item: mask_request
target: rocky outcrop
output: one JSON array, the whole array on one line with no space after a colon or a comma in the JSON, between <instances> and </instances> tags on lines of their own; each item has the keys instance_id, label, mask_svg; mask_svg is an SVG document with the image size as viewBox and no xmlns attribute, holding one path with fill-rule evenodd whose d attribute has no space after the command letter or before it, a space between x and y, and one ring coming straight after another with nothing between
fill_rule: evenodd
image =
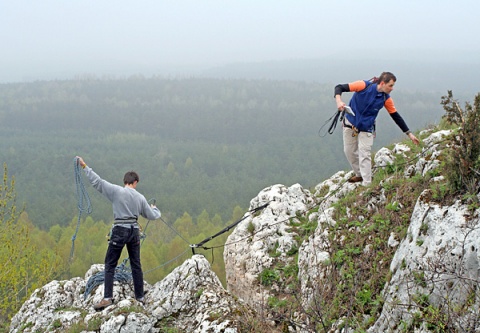
<instances>
[{"instance_id":1,"label":"rocky outcrop","mask_svg":"<svg viewBox=\"0 0 480 333\"><path fill-rule=\"evenodd\" d=\"M272 268L280 262L284 265L289 265L293 259L285 254L301 245L295 239L295 233L290 230L290 219L295 218L296 214L303 214L314 205L315 201L309 191L304 189L300 185L296 184L290 187L275 185L261 191L256 198L252 199L250 203L250 210L268 203L268 207L258 216L249 216L242 221L227 239L224 252L224 257L228 290L258 310L263 309L270 295L269 289L263 287L259 276L266 270ZM278 252L278 256L269 254ZM273 278L271 283L276 283Z\"/></svg>"},{"instance_id":2,"label":"rocky outcrop","mask_svg":"<svg viewBox=\"0 0 480 333\"><path fill-rule=\"evenodd\" d=\"M450 326L444 329L450 332L480 332L480 296L478 289L480 278L480 225L478 219L478 212L473 212L465 205L459 202L447 207L429 203L427 190L418 200L414 210L406 238L400 244L391 264L392 277L384 291L385 304L379 318L368 332L401 332L401 323L415 323L415 314L433 305L432 309L451 309ZM415 332L429 332L428 325L433 323L422 322L416 323L419 329ZM454 311L463 308L460 312Z\"/></svg>"},{"instance_id":3,"label":"rocky outcrop","mask_svg":"<svg viewBox=\"0 0 480 333\"><path fill-rule=\"evenodd\" d=\"M103 269L103 265L93 265L84 278L76 278L65 281L53 281L41 288L37 289L12 319L10 333L47 332L63 332L75 326L79 331L92 331L105 333L120 332L158 332L162 329L174 328L182 332L235 332L239 314L248 314L248 308L225 291L216 275L212 271L208 262L203 256L196 255L187 260L164 279L152 286L146 285L147 292L144 305L135 301L132 286L115 282L114 297L117 301L111 306L100 312L95 312L91 306L103 298L103 285L95 289L93 294L84 300L85 285L90 276Z\"/></svg>"},{"instance_id":4,"label":"rocky outcrop","mask_svg":"<svg viewBox=\"0 0 480 333\"><path fill-rule=\"evenodd\" d=\"M304 307L308 307L311 304L313 295L317 294L318 288L322 288L322 281L328 278L328 265L322 265L330 259L330 245L328 229L337 223L332 216L335 209L332 205L359 185L348 183L347 179L351 177L354 173L348 174L340 172L329 179L319 184L315 188L315 196L320 198L319 211L309 215L309 221L317 221L317 227L313 235L303 242L299 250L298 262L299 270L299 278L301 287L302 301Z\"/></svg>"},{"instance_id":5,"label":"rocky outcrop","mask_svg":"<svg viewBox=\"0 0 480 333\"><path fill-rule=\"evenodd\" d=\"M65 332L66 328L78 327L77 332L163 332L171 328L181 332L241 332L245 319L259 316L268 320L272 332L285 331L302 333L318 331L311 325L308 311L290 314L289 323L276 331L277 317L272 315L270 300L294 293L302 308L307 309L313 302L312 296L328 282L332 247L332 239L342 244L343 238L330 237L338 223L335 219L335 204L355 190L363 196L367 211L374 212L389 203L382 186L366 195L359 184L346 183L351 173L339 172L317 185L312 193L298 184L289 187L278 184L265 189L250 201L250 210L268 204L261 212L247 213L226 241L224 253L227 288L223 288L204 256L194 255L165 278L152 286L146 285L148 291L144 307L134 300L131 285L115 283L114 296L119 302L101 312L92 311L92 305L102 298L103 287L99 287L84 301L83 296L88 278L104 267L94 264L84 278L76 278L66 281L54 281L35 291L12 320L10 332ZM439 319L445 312L450 314L444 332L479 332L480 284L480 232L479 209L460 200L449 206L433 203L431 190L427 189L417 198L406 236L401 238L393 229L388 240L388 246L396 251L390 266L391 277L386 282L382 295L383 304L367 332L407 332L428 333L433 324L424 318ZM440 166L442 155L439 144L450 131L432 132L424 141L422 153L414 159L410 158L408 145L398 144L393 149L381 148L375 156L375 168L388 167L400 159L405 163L403 177L423 177ZM287 275L277 274L292 267L300 286L298 290L291 290ZM328 333L351 333L354 329L346 328L341 320L330 325ZM439 175L430 179L432 186L443 177ZM348 218L354 214L348 206L345 210ZM363 251L371 251L372 246L366 242ZM354 218L361 222L368 217L358 215ZM381 184L387 184L391 179L385 178ZM405 203L395 202L400 208Z\"/></svg>"}]
</instances>

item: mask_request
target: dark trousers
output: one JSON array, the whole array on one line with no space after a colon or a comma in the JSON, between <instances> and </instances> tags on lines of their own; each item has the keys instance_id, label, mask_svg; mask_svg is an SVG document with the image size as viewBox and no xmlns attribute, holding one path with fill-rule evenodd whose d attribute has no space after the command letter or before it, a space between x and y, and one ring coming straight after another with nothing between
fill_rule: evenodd
<instances>
[{"instance_id":1,"label":"dark trousers","mask_svg":"<svg viewBox=\"0 0 480 333\"><path fill-rule=\"evenodd\" d=\"M124 246L126 245L129 256L130 263L134 285L135 297L137 299L143 298L144 294L143 282L143 274L140 259L140 240L139 229L132 227L114 226L112 230L108 248L105 258L105 271L104 294L104 298L113 298L113 288L115 269L116 268Z\"/></svg>"}]
</instances>

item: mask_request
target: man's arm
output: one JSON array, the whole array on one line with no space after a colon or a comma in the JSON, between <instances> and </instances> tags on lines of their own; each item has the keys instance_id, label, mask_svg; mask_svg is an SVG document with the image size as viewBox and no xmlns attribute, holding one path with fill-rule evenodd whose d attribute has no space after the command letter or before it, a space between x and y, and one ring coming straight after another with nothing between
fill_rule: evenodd
<instances>
[{"instance_id":1,"label":"man's arm","mask_svg":"<svg viewBox=\"0 0 480 333\"><path fill-rule=\"evenodd\" d=\"M343 111L346 105L341 98L342 93L347 92L357 92L362 90L366 88L366 84L365 81L359 80L361 81L356 81L351 83L345 84L339 84L335 86L334 95L336 102L338 111Z\"/></svg>"},{"instance_id":2,"label":"man's arm","mask_svg":"<svg viewBox=\"0 0 480 333\"><path fill-rule=\"evenodd\" d=\"M346 105L341 98L341 94L344 92L348 92L349 91L348 84L340 84L336 86L335 87L334 92L334 96L335 98L338 111L343 111Z\"/></svg>"},{"instance_id":3,"label":"man's arm","mask_svg":"<svg viewBox=\"0 0 480 333\"><path fill-rule=\"evenodd\" d=\"M418 144L419 142L418 138L409 130L409 128L406 123L402 117L398 112L396 109L392 99L388 98L385 103L385 107L394 121L400 128L414 143L414 144Z\"/></svg>"},{"instance_id":4,"label":"man's arm","mask_svg":"<svg viewBox=\"0 0 480 333\"><path fill-rule=\"evenodd\" d=\"M142 210L141 215L145 218L151 220L155 220L160 218L161 217L161 213L159 209L154 205L149 205L145 197L143 197L142 204Z\"/></svg>"},{"instance_id":5,"label":"man's arm","mask_svg":"<svg viewBox=\"0 0 480 333\"><path fill-rule=\"evenodd\" d=\"M88 167L83 158L77 156L79 164L84 170L87 177L94 188L104 195L111 201L113 200L113 196L118 185L112 184L104 180L93 171L92 168Z\"/></svg>"}]
</instances>

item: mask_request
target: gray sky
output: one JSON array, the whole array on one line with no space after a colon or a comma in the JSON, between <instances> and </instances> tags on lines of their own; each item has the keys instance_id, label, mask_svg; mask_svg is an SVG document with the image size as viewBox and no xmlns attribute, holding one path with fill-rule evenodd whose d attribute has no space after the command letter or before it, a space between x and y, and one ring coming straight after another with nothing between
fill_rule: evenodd
<instances>
[{"instance_id":1,"label":"gray sky","mask_svg":"<svg viewBox=\"0 0 480 333\"><path fill-rule=\"evenodd\" d=\"M39 79L68 78L84 74L106 75L153 74L167 75L175 72L194 73L196 69L229 64L292 59L316 59L340 54L355 59L372 55L387 59L392 58L416 59L420 57L449 62L468 62L480 58L480 24L478 18L480 11L480 0L412 0L390 1L358 0L244 0L240 1L216 0L153 0L149 1L93 0L74 1L50 0L0 0L0 37L3 46L0 55L0 82L30 81Z\"/></svg>"}]
</instances>

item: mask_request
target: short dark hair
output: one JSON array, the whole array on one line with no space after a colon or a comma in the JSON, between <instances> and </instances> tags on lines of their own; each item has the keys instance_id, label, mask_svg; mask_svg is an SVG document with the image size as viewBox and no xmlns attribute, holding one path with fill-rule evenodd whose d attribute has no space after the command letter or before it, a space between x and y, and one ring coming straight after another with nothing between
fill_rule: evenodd
<instances>
[{"instance_id":1,"label":"short dark hair","mask_svg":"<svg viewBox=\"0 0 480 333\"><path fill-rule=\"evenodd\" d=\"M395 83L397 79L394 74L390 72L382 72L378 79L378 83L385 82L383 83L387 83L391 81L392 79Z\"/></svg>"},{"instance_id":2,"label":"short dark hair","mask_svg":"<svg viewBox=\"0 0 480 333\"><path fill-rule=\"evenodd\" d=\"M126 172L124 176L124 184L126 185L130 185L134 183L135 181L139 182L139 178L138 174L134 171L128 171L130 172Z\"/></svg>"},{"instance_id":3,"label":"short dark hair","mask_svg":"<svg viewBox=\"0 0 480 333\"><path fill-rule=\"evenodd\" d=\"M390 72L382 72L380 76L378 77L374 77L370 79L370 82L374 83L378 83L377 84L382 82L387 83L391 81L389 80L394 80L392 81L396 82L396 78L395 75Z\"/></svg>"}]
</instances>

